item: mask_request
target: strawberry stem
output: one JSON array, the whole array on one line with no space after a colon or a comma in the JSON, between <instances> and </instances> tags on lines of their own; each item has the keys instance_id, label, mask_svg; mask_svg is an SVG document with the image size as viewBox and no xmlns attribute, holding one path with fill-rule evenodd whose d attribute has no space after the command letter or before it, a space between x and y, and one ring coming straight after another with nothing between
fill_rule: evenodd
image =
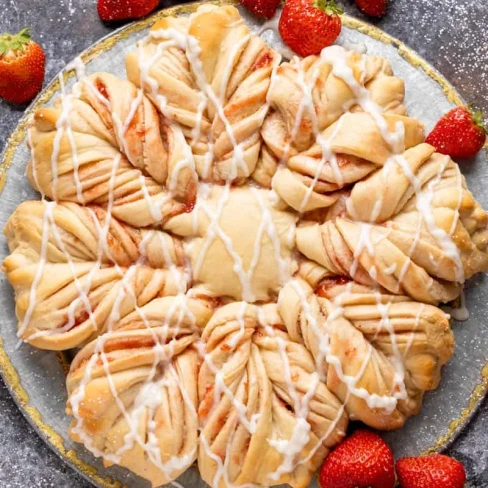
<instances>
[{"instance_id":1,"label":"strawberry stem","mask_svg":"<svg viewBox=\"0 0 488 488\"><path fill-rule=\"evenodd\" d=\"M475 110L473 104L471 103L469 104L468 105L468 110L471 115L472 120L474 124L480 128L488 135L488 129L484 124L484 114L481 109Z\"/></svg>"},{"instance_id":2,"label":"strawberry stem","mask_svg":"<svg viewBox=\"0 0 488 488\"><path fill-rule=\"evenodd\" d=\"M31 42L30 28L24 28L18 33L13 35L9 33L5 33L0 35L0 56L4 56L10 51L23 51L25 46Z\"/></svg>"},{"instance_id":3,"label":"strawberry stem","mask_svg":"<svg viewBox=\"0 0 488 488\"><path fill-rule=\"evenodd\" d=\"M339 15L343 14L343 10L341 6L338 5L335 1L336 0L314 0L313 5L314 6L318 8L324 12L328 15Z\"/></svg>"}]
</instances>

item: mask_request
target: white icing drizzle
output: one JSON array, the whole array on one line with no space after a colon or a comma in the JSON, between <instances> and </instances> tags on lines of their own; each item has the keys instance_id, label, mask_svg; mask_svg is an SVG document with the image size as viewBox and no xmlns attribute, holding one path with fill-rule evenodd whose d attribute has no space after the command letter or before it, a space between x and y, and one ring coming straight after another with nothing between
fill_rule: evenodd
<instances>
[{"instance_id":1,"label":"white icing drizzle","mask_svg":"<svg viewBox=\"0 0 488 488\"><path fill-rule=\"evenodd\" d=\"M259 191L255 188L250 188L259 205L261 212L262 218L260 226L267 234L272 244L275 256L275 260L278 265L279 277L281 284L283 284L290 279L290 270L291 266L290 259L284 259L281 255L281 247L279 237L269 209L265 203ZM258 263L261 246L261 239L256 238L252 263L249 272L251 277L256 265ZM288 241L294 238L295 228L292 224L289 231ZM261 232L258 232L261 238Z\"/></svg>"},{"instance_id":2,"label":"white icing drizzle","mask_svg":"<svg viewBox=\"0 0 488 488\"><path fill-rule=\"evenodd\" d=\"M291 368L287 353L286 342L276 334L273 328L266 322L265 315L262 309L258 307L258 320L260 325L264 327L268 336L274 338L278 346L278 350L284 367L284 380L293 403L293 407L297 420L294 426L290 439L269 439L268 443L283 455L283 460L276 470L268 475L269 479L275 481L279 480L282 475L287 474L293 471L298 463L295 461L310 440L311 425L307 421L309 414L309 408L310 402L313 397L320 382L319 374L313 373L313 384L301 400L293 382Z\"/></svg>"},{"instance_id":3,"label":"white icing drizzle","mask_svg":"<svg viewBox=\"0 0 488 488\"><path fill-rule=\"evenodd\" d=\"M210 223L193 274L198 274L210 246L215 239L220 238L234 262L234 270L241 283L243 300L255 301L252 278L260 257L262 240L266 233L273 246L282 284L291 283L300 300L303 312L319 342L319 352L312 386L301 399L293 382L285 342L265 320L263 310L258 306L258 320L269 336L276 340L284 368L284 379L293 404L296 422L290 439L267 440L283 457L282 463L268 478L275 480L308 462L337 425L351 395L364 399L370 408L381 408L387 413L393 412L398 401L406 398L404 362L389 315L390 303L383 304L380 292L376 292L377 307L381 315L377 333L384 329L390 335L393 352L392 363L395 369L394 390L392 396L381 396L357 387L373 352L373 346L369 343L369 352L355 377L344 374L340 360L331 353L328 329L331 323L345 313L341 301L350 291L350 286L333 301L334 309L326 318L325 332L320 328L299 282L290 278L290 261L282 258L280 241L269 209L259 190L251 189L261 212L261 219L256 237L252 259L248 271L243 270L242 259L234 249L231 238L221 229L220 219L230 194L232 181L241 173L247 177L249 173L242 148L237 142L231 125L224 112L225 96L235 58L249 39L249 35L234 46L222 78L219 97L215 94L206 80L202 66L198 41L173 29L151 32L138 48L142 87L149 87L152 97L162 114L171 119L171 111L155 80L150 74L151 69L168 48L177 47L185 51L201 94L195 125L191 131L192 145L200 140L202 120L209 102L213 104L233 146L233 163L215 211L206 203L212 187L200 182L197 201L193 213L195 232L199 210L208 216ZM145 452L150 460L168 477L191 462L195 452L163 462L155 429L154 414L162 402L161 391L171 381L164 375L158 379L158 365L165 364L165 374L177 383L186 406L196 418L196 411L171 362L173 350L166 356L163 349L170 325L179 329L184 318L193 315L184 302L193 293L182 284L162 326L163 334L155 334L138 303L129 282L145 259L145 245L155 234L148 233L140 246L140 259L125 271L114 263L122 278L118 295L110 314L105 333L97 338L94 353L85 367L84 376L70 399L75 425L73 430L93 454L114 463L137 443ZM357 97L354 101L373 117L384 139L395 153L383 168L386 173L390 164L398 164L412 183L417 199L417 208L429 231L456 265L458 282L464 282L464 275L459 252L451 237L455 229L462 200L461 190L456 216L449 233L437 228L431 206L433 192L449 162L447 157L441 173L423 189L401 154L404 149L404 126L400 123L390 133L380 107L373 102L364 82L366 58L362 58L361 84L357 82L347 62L347 52L337 46L322 50L321 60L332 65L332 73L346 82ZM127 295L134 300L136 311L153 336L155 354L151 370L129 412L118 396L104 348L114 324L120 319L120 305ZM67 325L54 331L44 331L38 334L63 333L74 327L76 308L81 302L88 312L94 328L98 328L88 298L94 274L102 265L103 255L111 256L107 240L112 215L115 175L122 156L118 156L113 164L109 186L109 198L105 221L101 224L93 212L93 217L99 236L97 259L83 288L75 274L75 265L66 250L54 221L53 210L57 203L43 200L46 206L38 267L29 294L29 305L18 334L25 332L36 306L36 291L44 271L50 229L58 246L66 257L80 296L69 305ZM130 428L122 446L113 454L99 450L84 429L84 422L79 410L94 368L101 360L112 393L122 415ZM325 379L322 363L326 360L347 388L346 398L324 435L304 459L297 461L297 457L310 440L309 406L320 380ZM338 122L335 130L327 140L320 134L311 92L319 76L320 62L307 85L299 59L295 57L292 61L298 69L298 82L303 93L290 139L285 150L286 157L297 134L304 113L310 114L314 134L322 149L322 157L301 206L300 212L306 208L325 164L330 163L338 187L345 183L330 143L340 129L342 118ZM57 196L59 144L65 132L70 144L78 202L83 203L83 191L78 172L79 166L69 116L73 94L65 95L64 80L60 77L62 107L58 121L51 162L53 178L53 199ZM223 373L214 365L202 342L195 346L215 378L213 409L224 394L230 399L242 425L252 434L256 431L259 414L249 415L246 407L225 384ZM133 100L127 118L122 122L104 97L88 82L96 97L111 111L121 150L130 159L130 150L125 142L125 134L143 98L142 88ZM230 439L224 461L213 452L204 435L200 433L200 442L207 454L217 465L213 486L219 486L222 479L229 488L234 486L229 479ZM193 156L179 125L170 123L185 148L183 159L176 164L168 181L168 189L175 190L181 170L188 168L196 175ZM370 237L371 225L364 222L350 271L351 277L356 274L362 251L374 257L374 246ZM245 333L245 316L247 304L243 302L236 317L240 330L227 342L234 349ZM162 206L154 205L145 182L145 177L140 175L141 189L154 220L162 220ZM179 284L182 272L173 261L159 233L166 267ZM153 39L163 40L157 46L155 55L147 60L143 59L142 46ZM147 440L142 439L137 432L139 417L144 411L149 415ZM407 354L412 344L425 306L421 306L403 356ZM78 58L67 67L75 70L80 81L86 76L82 60ZM213 157L213 142L209 141L204 177L210 172ZM382 199L374 206L370 222L374 222L381 213ZM419 218L418 230L410 254L414 252L420 238L422 222ZM292 243L296 229L292 226L286 239ZM388 275L396 272L396 264L383 271ZM410 256L400 274L402 279L410 263ZM187 266L185 283L190 283L191 272ZM38 187L36 167L33 160L33 177ZM264 24L260 32L275 26L268 22ZM275 79L277 64L271 75L271 85ZM253 484L241 484L239 488L252 488ZM377 272L373 267L369 271L374 278ZM182 488L179 483L172 481L173 486ZM268 192L271 200L274 192Z\"/></svg>"},{"instance_id":4,"label":"white icing drizzle","mask_svg":"<svg viewBox=\"0 0 488 488\"><path fill-rule=\"evenodd\" d=\"M162 208L165 200L164 198L163 202L160 206L156 206L152 201L150 194L145 181L145 176L141 173L138 178L144 198L149 210L152 217L157 221L162 220L163 216Z\"/></svg>"},{"instance_id":5,"label":"white icing drizzle","mask_svg":"<svg viewBox=\"0 0 488 488\"><path fill-rule=\"evenodd\" d=\"M52 190L53 200L57 200L58 170L57 166L59 155L61 141L65 132L68 139L70 146L74 172L73 174L78 201L83 205L84 201L82 194L82 187L79 176L79 161L70 120L69 117L72 109L71 102L73 94L66 94L63 74L61 73L58 77L60 88L61 112L56 123L56 132L53 144L53 148L51 160L51 171L53 176L52 185Z\"/></svg>"},{"instance_id":6,"label":"white icing drizzle","mask_svg":"<svg viewBox=\"0 0 488 488\"><path fill-rule=\"evenodd\" d=\"M213 452L203 432L201 432L199 439L206 453L212 461L214 461L216 465L216 472L212 482L212 487L219 487L222 480L227 488L259 488L259 486L251 483L244 483L237 485L232 483L229 477L229 469L228 471L229 460L231 457L230 448L233 439L233 435L226 447L226 454L223 462L220 457Z\"/></svg>"},{"instance_id":7,"label":"white icing drizzle","mask_svg":"<svg viewBox=\"0 0 488 488\"><path fill-rule=\"evenodd\" d=\"M416 195L416 206L419 214L422 218L429 232L437 241L447 256L452 260L456 267L456 281L463 283L465 279L464 274L464 269L459 250L452 239L451 235L447 233L436 224L434 213L432 207L432 202L436 185L441 181L443 173L450 161L449 155L444 158L444 162L436 177L429 182L426 189L422 189L419 179L413 173L406 160L399 155L396 160L411 183Z\"/></svg>"},{"instance_id":8,"label":"white icing drizzle","mask_svg":"<svg viewBox=\"0 0 488 488\"><path fill-rule=\"evenodd\" d=\"M131 156L130 149L126 141L125 136L130 125L135 115L137 110L143 99L143 93L142 89L139 89L136 96L131 103L131 105L128 114L123 124L117 113L113 110L111 113L112 120L114 121L116 130L118 135L119 143L121 146L121 151L125 153L129 160L131 160ZM88 83L89 87L92 84ZM94 90L96 93L98 91Z\"/></svg>"},{"instance_id":9,"label":"white icing drizzle","mask_svg":"<svg viewBox=\"0 0 488 488\"><path fill-rule=\"evenodd\" d=\"M354 278L355 274L356 275L359 264L359 259L363 252L366 251L370 257L374 257L375 253L374 246L371 240L370 235L371 229L371 225L363 223L360 226L360 236L354 252L354 258L349 271L350 276Z\"/></svg>"},{"instance_id":10,"label":"white icing drizzle","mask_svg":"<svg viewBox=\"0 0 488 488\"><path fill-rule=\"evenodd\" d=\"M418 329L420 323L420 319L425 309L425 304L421 304L415 318L414 327L409 337L403 356L405 358L408 354L413 343L415 336L415 334Z\"/></svg>"},{"instance_id":11,"label":"white icing drizzle","mask_svg":"<svg viewBox=\"0 0 488 488\"><path fill-rule=\"evenodd\" d=\"M237 345L244 335L245 331L245 313L247 309L247 302L242 302L238 313L236 318L240 328L239 332L229 339L228 345L234 350Z\"/></svg>"},{"instance_id":12,"label":"white icing drizzle","mask_svg":"<svg viewBox=\"0 0 488 488\"><path fill-rule=\"evenodd\" d=\"M86 69L85 65L82 60L81 57L77 56L79 57L74 58L72 62L69 63L66 67L66 71L69 71L74 70L76 76L78 80L82 80L86 75Z\"/></svg>"},{"instance_id":13,"label":"white icing drizzle","mask_svg":"<svg viewBox=\"0 0 488 488\"><path fill-rule=\"evenodd\" d=\"M232 392L225 383L225 379L223 375L223 371L214 364L210 354L205 353L205 345L200 342L197 347L206 364L214 376L215 377L214 394L214 401L210 412L212 412L215 407L220 401L221 396L225 394L229 398L239 417L239 421L247 431L251 434L255 433L260 414L253 414L249 420L247 417L247 408ZM242 328L243 325L243 320L242 311L240 311L238 320Z\"/></svg>"},{"instance_id":14,"label":"white icing drizzle","mask_svg":"<svg viewBox=\"0 0 488 488\"><path fill-rule=\"evenodd\" d=\"M31 318L36 306L36 296L39 283L43 276L44 269L46 262L46 255L49 236L47 223L48 221L48 214L46 210L43 217L42 234L40 257L36 271L36 273L29 292L29 304L21 325L16 336L20 337L24 334L29 324ZM57 205L53 202L48 202L44 200L46 207Z\"/></svg>"},{"instance_id":15,"label":"white icing drizzle","mask_svg":"<svg viewBox=\"0 0 488 488\"><path fill-rule=\"evenodd\" d=\"M377 308L380 313L381 317L378 327L380 329L386 329L390 337L393 354L392 359L395 370L394 380L393 381L394 385L393 388L394 390L393 397L399 400L405 400L408 396L404 383L405 375L404 359L398 348L394 327L390 319L389 312L392 303L391 301L385 304L382 303L382 298L381 293L377 292L375 294L377 302ZM421 317L417 317L418 320Z\"/></svg>"},{"instance_id":16,"label":"white icing drizzle","mask_svg":"<svg viewBox=\"0 0 488 488\"><path fill-rule=\"evenodd\" d=\"M466 306L466 299L464 291L462 290L459 297L459 305L460 306L456 307L445 305L441 308L448 314L448 316L456 321L463 322L468 320L470 316L469 310Z\"/></svg>"},{"instance_id":17,"label":"white icing drizzle","mask_svg":"<svg viewBox=\"0 0 488 488\"><path fill-rule=\"evenodd\" d=\"M300 210L301 213L306 207L315 188L323 168L328 161L332 169L338 185L342 187L344 183L343 177L339 167L336 154L333 151L331 141L335 138L341 127L343 118L341 118L337 123L329 138L325 139L317 130L316 140L322 148L322 158L317 166L313 181L308 188L305 196L301 203Z\"/></svg>"},{"instance_id":18,"label":"white icing drizzle","mask_svg":"<svg viewBox=\"0 0 488 488\"><path fill-rule=\"evenodd\" d=\"M194 158L190 146L186 142L185 138L181 130L181 128L173 124L173 131L175 135L178 142L176 144L180 145L183 149L183 156L181 160L176 163L172 169L172 172L167 183L167 187L170 191L174 191L176 189L178 181L178 177L181 171L188 168L196 181L197 179Z\"/></svg>"},{"instance_id":19,"label":"white icing drizzle","mask_svg":"<svg viewBox=\"0 0 488 488\"><path fill-rule=\"evenodd\" d=\"M176 488L185 488L182 484L173 480L169 484L175 487Z\"/></svg>"},{"instance_id":20,"label":"white icing drizzle","mask_svg":"<svg viewBox=\"0 0 488 488\"><path fill-rule=\"evenodd\" d=\"M222 196L219 200L215 211L213 211L207 203L202 200L198 201L195 207L194 212L200 209L207 215L210 220L210 224L207 229L203 243L197 260L194 267L194 276L198 276L208 251L214 240L218 237L222 240L228 253L232 258L234 262L234 271L240 281L242 288L242 296L245 301L250 302L254 302L256 298L252 286L249 273L244 270L242 258L235 250L232 243L232 239L224 232L219 223L222 214L229 197L230 191L230 181L224 187Z\"/></svg>"}]
</instances>

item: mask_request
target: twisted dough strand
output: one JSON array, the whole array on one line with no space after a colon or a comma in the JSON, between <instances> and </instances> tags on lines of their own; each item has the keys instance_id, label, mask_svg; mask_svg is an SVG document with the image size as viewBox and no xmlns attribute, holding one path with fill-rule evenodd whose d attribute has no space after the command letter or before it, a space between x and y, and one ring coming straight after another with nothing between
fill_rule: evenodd
<instances>
[{"instance_id":1,"label":"twisted dough strand","mask_svg":"<svg viewBox=\"0 0 488 488\"><path fill-rule=\"evenodd\" d=\"M29 132L29 139L32 157L27 169L27 175L32 186L46 196L54 200L96 204L111 208L112 215L130 224L141 227L161 222L171 216L186 210L194 201L196 189L195 175L189 168L177 169L179 161L192 156L182 135L160 121L158 114L146 97L131 83L106 73L98 73L81 82L80 92L56 101L54 107L45 107L36 111Z\"/></svg>"},{"instance_id":2,"label":"twisted dough strand","mask_svg":"<svg viewBox=\"0 0 488 488\"><path fill-rule=\"evenodd\" d=\"M326 379L326 386L346 405L346 409L352 419L358 419L375 428L389 430L400 428L408 417L419 412L424 391L436 388L440 378L440 369L452 355L454 342L446 315L435 307L414 302L405 297L393 296L351 283L338 285L332 280L323 284L316 296L308 285L301 280L287 284L280 293L279 310L291 338L304 344L312 353L318 369ZM404 378L398 383L398 374Z\"/></svg>"},{"instance_id":3,"label":"twisted dough strand","mask_svg":"<svg viewBox=\"0 0 488 488\"><path fill-rule=\"evenodd\" d=\"M202 338L205 344L205 359L199 372L199 417L202 427L198 459L200 473L205 481L215 487L245 484L273 485L287 483L294 487L307 487L313 473L322 462L329 449L339 441L345 430L348 421L340 404L316 375L312 358L305 348L291 339L284 331L282 322L275 305L267 305L262 309L243 303L233 303L218 310L204 329ZM287 443L294 457L289 460L280 445Z\"/></svg>"},{"instance_id":4,"label":"twisted dough strand","mask_svg":"<svg viewBox=\"0 0 488 488\"><path fill-rule=\"evenodd\" d=\"M52 208L52 220L49 224L48 241L44 258L50 263L84 262L99 262L104 265L115 264L126 268L142 259L150 266L156 268L168 268L173 265L181 268L185 266L184 250L179 240L162 231L134 228L111 218L103 208L96 206L89 207L70 202L62 202ZM41 254L46 212L46 205L40 201L26 201L21 203L10 217L4 229L10 252L21 252L33 262L38 262ZM108 222L105 236L104 228Z\"/></svg>"},{"instance_id":5,"label":"twisted dough strand","mask_svg":"<svg viewBox=\"0 0 488 488\"><path fill-rule=\"evenodd\" d=\"M68 400L67 413L75 416L70 433L74 439L85 442L96 455L103 455L105 466L115 462L150 480L155 487L173 480L188 468L196 458L198 430L197 413L197 384L198 354L194 347L198 328L204 326L212 312L208 305L198 300L172 297L154 300L135 312L126 316L115 331L110 332L85 346L73 360L67 379Z\"/></svg>"},{"instance_id":6,"label":"twisted dough strand","mask_svg":"<svg viewBox=\"0 0 488 488\"><path fill-rule=\"evenodd\" d=\"M259 131L268 110L266 99L272 71L281 58L257 36L252 34L235 8L230 6L219 7L205 6L189 17L186 21L175 24L174 20L163 19L153 26L148 41L139 45L137 52L129 53L126 59L126 66L129 79L143 88L165 116L181 125L193 150L197 172L201 179L220 182L230 180L241 183L255 170L262 142Z\"/></svg>"}]
</instances>

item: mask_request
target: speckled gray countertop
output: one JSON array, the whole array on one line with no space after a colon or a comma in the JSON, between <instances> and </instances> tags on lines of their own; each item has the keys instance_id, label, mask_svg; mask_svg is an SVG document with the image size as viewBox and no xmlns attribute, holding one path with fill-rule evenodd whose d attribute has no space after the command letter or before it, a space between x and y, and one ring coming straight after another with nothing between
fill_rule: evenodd
<instances>
[{"instance_id":1,"label":"speckled gray countertop","mask_svg":"<svg viewBox=\"0 0 488 488\"><path fill-rule=\"evenodd\" d=\"M488 3L480 0L392 0L388 16L375 23L383 30L405 42L435 66L456 87L463 97L488 112L488 30L486 24L488 17ZM96 0L1 0L0 31L17 31L26 26L31 26L34 38L45 48L47 58L46 81L51 80L62 67L80 52L114 29L100 22L96 12ZM91 486L56 457L31 428L11 399L7 389L0 379L0 488L23 488L27 486L39 488L87 488ZM488 488L488 401L485 401L470 425L452 445L447 453L463 461L468 473L469 487ZM0 102L0 153L9 134L22 114L22 110ZM352 15L362 17L351 0L342 0L345 10ZM163 0L161 7L170 5L171 1Z\"/></svg>"}]
</instances>

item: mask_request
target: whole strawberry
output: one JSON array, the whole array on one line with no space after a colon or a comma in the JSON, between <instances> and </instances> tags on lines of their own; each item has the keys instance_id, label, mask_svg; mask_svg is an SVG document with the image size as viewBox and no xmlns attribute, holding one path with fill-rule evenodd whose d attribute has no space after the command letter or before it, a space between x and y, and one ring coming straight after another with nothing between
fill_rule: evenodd
<instances>
[{"instance_id":1,"label":"whole strawberry","mask_svg":"<svg viewBox=\"0 0 488 488\"><path fill-rule=\"evenodd\" d=\"M340 444L326 459L321 471L319 480L322 488L393 488L395 483L394 462L393 454L390 448L379 435L367 430L358 430Z\"/></svg>"},{"instance_id":2,"label":"whole strawberry","mask_svg":"<svg viewBox=\"0 0 488 488\"><path fill-rule=\"evenodd\" d=\"M361 11L370 16L377 17L381 17L385 15L387 6L387 0L355 0L356 4Z\"/></svg>"},{"instance_id":3,"label":"whole strawberry","mask_svg":"<svg viewBox=\"0 0 488 488\"><path fill-rule=\"evenodd\" d=\"M438 152L451 156L453 158L467 158L476 155L482 148L486 140L487 131L483 124L483 115L481 111L473 111L470 105L468 108L460 106L453 109L444 115L437 123L425 141L435 147Z\"/></svg>"},{"instance_id":4,"label":"whole strawberry","mask_svg":"<svg viewBox=\"0 0 488 488\"><path fill-rule=\"evenodd\" d=\"M403 458L397 461L396 466L396 470L400 484L402 488L463 488L466 478L466 474L462 463L445 455L436 454L417 458L409 457Z\"/></svg>"},{"instance_id":5,"label":"whole strawberry","mask_svg":"<svg viewBox=\"0 0 488 488\"><path fill-rule=\"evenodd\" d=\"M97 8L100 19L107 22L118 21L130 19L135 19L143 17L155 10L159 3L159 0L98 0Z\"/></svg>"},{"instance_id":6,"label":"whole strawberry","mask_svg":"<svg viewBox=\"0 0 488 488\"><path fill-rule=\"evenodd\" d=\"M275 14L278 6L281 0L241 0L242 5L244 5L250 12L259 17L267 19L271 19Z\"/></svg>"},{"instance_id":7,"label":"whole strawberry","mask_svg":"<svg viewBox=\"0 0 488 488\"><path fill-rule=\"evenodd\" d=\"M279 32L284 42L294 51L298 54L303 57L314 54L319 54L322 49L332 44L337 38L341 31L342 23L339 15L343 13L342 9L332 0L287 0L281 14L279 22Z\"/></svg>"},{"instance_id":8,"label":"whole strawberry","mask_svg":"<svg viewBox=\"0 0 488 488\"><path fill-rule=\"evenodd\" d=\"M42 49L38 44L31 40L30 32L27 27L14 36L7 33L0 35L0 97L11 103L20 104L30 101L38 94L42 87L45 71L45 55Z\"/></svg>"}]
</instances>

